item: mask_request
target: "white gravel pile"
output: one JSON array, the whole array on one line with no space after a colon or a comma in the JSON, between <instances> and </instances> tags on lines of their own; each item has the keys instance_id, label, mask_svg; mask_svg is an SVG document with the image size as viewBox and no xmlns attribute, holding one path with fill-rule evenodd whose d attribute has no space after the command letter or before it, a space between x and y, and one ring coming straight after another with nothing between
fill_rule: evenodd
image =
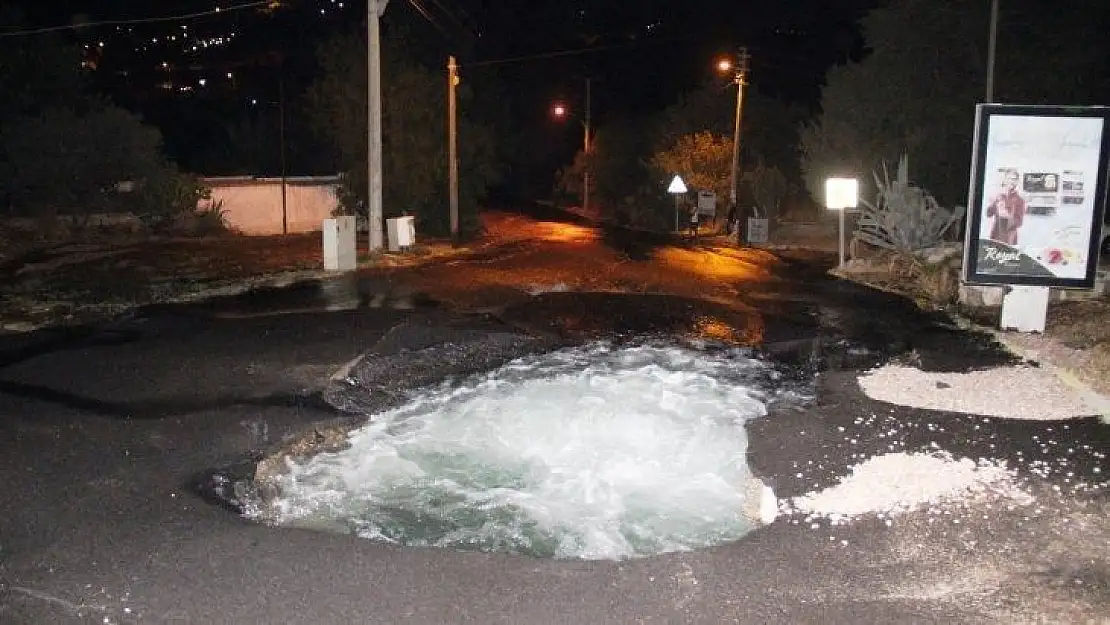
<instances>
[{"instance_id":1,"label":"white gravel pile","mask_svg":"<svg viewBox=\"0 0 1110 625\"><path fill-rule=\"evenodd\" d=\"M886 365L867 373L859 378L860 387L869 398L893 404L915 408L1025 420L1054 420L1098 414L1060 380L1049 372L1033 367L1006 367L966 373L934 373L899 365Z\"/></svg>"},{"instance_id":2,"label":"white gravel pile","mask_svg":"<svg viewBox=\"0 0 1110 625\"><path fill-rule=\"evenodd\" d=\"M792 499L785 505L790 512L806 514L809 518L823 517L835 524L848 522L859 516L887 517L924 508L981 498L1006 498L1025 505L1033 499L1015 483L1015 474L1000 462L981 460L977 463L969 459L955 460L945 453L929 454L892 453L871 458L851 468L851 473L834 486Z\"/></svg>"}]
</instances>

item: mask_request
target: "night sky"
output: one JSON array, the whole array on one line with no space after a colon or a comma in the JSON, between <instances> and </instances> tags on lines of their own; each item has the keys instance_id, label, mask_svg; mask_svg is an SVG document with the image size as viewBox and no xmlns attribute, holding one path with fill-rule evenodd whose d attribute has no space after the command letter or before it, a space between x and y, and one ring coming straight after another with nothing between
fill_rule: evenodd
<instances>
[{"instance_id":1,"label":"night sky","mask_svg":"<svg viewBox=\"0 0 1110 625\"><path fill-rule=\"evenodd\" d=\"M584 78L594 80L594 115L599 126L613 116L656 111L676 101L682 94L714 80L713 64L716 57L747 45L752 55L751 85L761 93L811 108L816 104L826 69L861 52L858 20L881 0L795 0L776 2L748 0L391 0L384 25L407 24L429 64L441 64L448 53L459 55L464 79L493 71L513 92L516 122L524 126L542 123L550 101L565 100L574 110L582 107ZM160 51L165 35L180 27L174 23L137 27L128 42L139 40L151 48L131 51L132 43L116 43L128 34L112 29L86 29L77 35L85 44L106 37L109 51L104 87L119 102L156 120L160 117L140 92L146 78L153 91L155 67L163 61L221 77L234 71L237 106L257 98L274 99L273 59L279 58L295 92L311 82L315 47L333 33L363 27L366 0L286 0L280 12L267 16L254 9L190 21L193 36L218 37L227 32L236 32L237 40L181 59ZM71 23L76 15L92 20L145 18L212 9L216 1L174 0L16 1L33 27ZM423 5L434 25L412 5ZM171 114L179 120L184 114L178 105ZM223 0L225 8L246 0ZM223 107L227 115L234 115L234 107ZM583 48L599 48L593 52L579 53ZM518 57L541 57L508 62ZM126 46L131 55L117 52ZM196 106L215 106L197 101Z\"/></svg>"}]
</instances>

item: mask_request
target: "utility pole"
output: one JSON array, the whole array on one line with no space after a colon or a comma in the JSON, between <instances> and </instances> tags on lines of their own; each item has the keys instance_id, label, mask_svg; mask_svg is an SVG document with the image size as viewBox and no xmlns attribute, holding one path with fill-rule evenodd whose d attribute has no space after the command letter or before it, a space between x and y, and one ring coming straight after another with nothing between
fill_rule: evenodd
<instances>
[{"instance_id":1,"label":"utility pole","mask_svg":"<svg viewBox=\"0 0 1110 625\"><path fill-rule=\"evenodd\" d=\"M450 229L453 242L457 245L459 241L459 204L458 189L459 179L457 145L457 105L456 90L460 81L458 75L458 65L455 56L449 56L448 63L448 138L449 142L448 151L450 222Z\"/></svg>"},{"instance_id":2,"label":"utility pole","mask_svg":"<svg viewBox=\"0 0 1110 625\"><path fill-rule=\"evenodd\" d=\"M740 160L740 146L744 96L744 92L747 85L750 57L746 47L740 50L737 69L734 80L737 86L737 97L735 117L734 140L732 159L730 195L730 206L735 209L738 202L738 191Z\"/></svg>"},{"instance_id":3,"label":"utility pole","mask_svg":"<svg viewBox=\"0 0 1110 625\"><path fill-rule=\"evenodd\" d=\"M986 98L985 103L994 103L995 68L997 45L999 16L1000 12L1000 0L991 0L990 30L989 31L988 50L986 88Z\"/></svg>"},{"instance_id":4,"label":"utility pole","mask_svg":"<svg viewBox=\"0 0 1110 625\"><path fill-rule=\"evenodd\" d=\"M368 44L367 52L368 62L368 195L369 249L371 253L381 250L383 246L382 167L382 119L381 94L380 19L390 0L367 0Z\"/></svg>"},{"instance_id":5,"label":"utility pole","mask_svg":"<svg viewBox=\"0 0 1110 625\"><path fill-rule=\"evenodd\" d=\"M287 167L286 144L285 121L285 99L284 76L279 79L279 116L280 150L281 176L281 191L282 213L283 234L288 235L287 185Z\"/></svg>"},{"instance_id":6,"label":"utility pole","mask_svg":"<svg viewBox=\"0 0 1110 625\"><path fill-rule=\"evenodd\" d=\"M585 78L586 96L584 146L584 159L583 182L582 207L583 213L589 215L590 181L590 169L591 137L592 103L591 78Z\"/></svg>"}]
</instances>

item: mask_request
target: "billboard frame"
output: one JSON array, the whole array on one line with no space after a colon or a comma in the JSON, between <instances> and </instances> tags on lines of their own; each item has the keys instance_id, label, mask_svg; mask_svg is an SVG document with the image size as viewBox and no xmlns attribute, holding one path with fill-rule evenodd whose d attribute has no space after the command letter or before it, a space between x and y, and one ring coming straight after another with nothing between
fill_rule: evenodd
<instances>
[{"instance_id":1,"label":"billboard frame","mask_svg":"<svg viewBox=\"0 0 1110 625\"><path fill-rule=\"evenodd\" d=\"M1074 289L1093 289L1095 285L1100 251L1100 238L1107 202L1108 174L1110 170L1110 107L1098 106L1060 106L993 104L979 104L976 108L976 115L969 194L967 205L962 280L967 285L1014 285ZM1098 166L1093 178L1095 183L1084 278L1075 278L982 272L979 263L980 242L984 240L980 235L983 221L983 200L987 182L987 166L991 125L993 117L1082 118L1102 118L1103 124L1099 145Z\"/></svg>"}]
</instances>

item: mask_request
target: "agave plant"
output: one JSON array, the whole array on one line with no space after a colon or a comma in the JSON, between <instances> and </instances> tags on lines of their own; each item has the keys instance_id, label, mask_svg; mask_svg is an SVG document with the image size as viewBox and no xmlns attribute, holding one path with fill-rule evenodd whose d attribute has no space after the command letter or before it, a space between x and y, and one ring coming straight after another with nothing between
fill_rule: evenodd
<instances>
[{"instance_id":1,"label":"agave plant","mask_svg":"<svg viewBox=\"0 0 1110 625\"><path fill-rule=\"evenodd\" d=\"M904 154L900 159L896 177L891 179L885 161L882 166L882 177L877 171L874 175L877 191L875 202L861 201L861 221L855 234L862 242L882 248L904 253L911 253L940 244L948 233L962 218L966 209L960 206L949 209L940 206L933 196L923 189L909 183L908 168L908 157Z\"/></svg>"}]
</instances>

